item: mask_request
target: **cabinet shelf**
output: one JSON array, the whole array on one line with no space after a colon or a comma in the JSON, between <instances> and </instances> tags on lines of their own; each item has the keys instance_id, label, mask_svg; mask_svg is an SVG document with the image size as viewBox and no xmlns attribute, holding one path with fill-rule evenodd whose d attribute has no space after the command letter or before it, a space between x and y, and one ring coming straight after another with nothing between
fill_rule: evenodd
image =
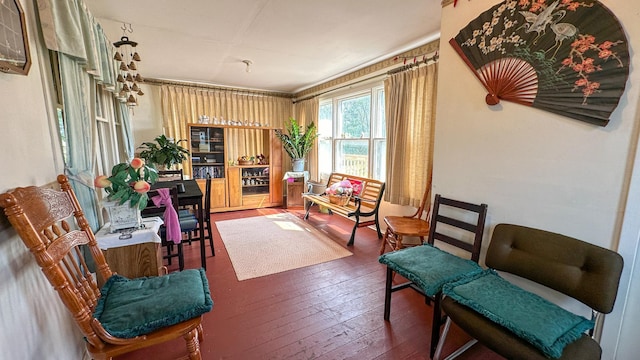
<instances>
[{"instance_id":1,"label":"cabinet shelf","mask_svg":"<svg viewBox=\"0 0 640 360\"><path fill-rule=\"evenodd\" d=\"M212 174L216 181L212 182L211 195L211 211L215 212L270 207L283 205L283 189L281 185L282 171L282 146L275 134L275 128L251 126L235 126L208 124L188 124L189 132L189 147L191 155L187 161L193 178L198 179L199 184L203 189L206 173ZM236 159L242 156L257 156L258 153L265 154L268 164L237 165ZM245 139L256 139L250 145L238 140Z\"/></svg>"}]
</instances>

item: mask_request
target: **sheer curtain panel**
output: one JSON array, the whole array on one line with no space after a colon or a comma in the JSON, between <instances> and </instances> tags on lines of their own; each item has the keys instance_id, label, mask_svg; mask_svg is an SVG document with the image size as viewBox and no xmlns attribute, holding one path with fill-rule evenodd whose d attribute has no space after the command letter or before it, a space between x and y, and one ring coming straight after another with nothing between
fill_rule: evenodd
<instances>
[{"instance_id":1,"label":"sheer curtain panel","mask_svg":"<svg viewBox=\"0 0 640 360\"><path fill-rule=\"evenodd\" d=\"M384 81L386 110L387 142L387 166L385 200L394 204L418 207L432 172L433 158L433 142L436 102L437 70L439 66L435 63L430 65L418 67L391 75Z\"/></svg>"}]
</instances>

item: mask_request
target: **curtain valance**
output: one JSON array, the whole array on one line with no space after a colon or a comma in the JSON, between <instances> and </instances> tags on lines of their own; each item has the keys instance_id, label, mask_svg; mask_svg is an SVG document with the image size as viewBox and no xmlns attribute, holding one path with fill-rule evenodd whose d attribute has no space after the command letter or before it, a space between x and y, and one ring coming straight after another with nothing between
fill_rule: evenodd
<instances>
[{"instance_id":1,"label":"curtain valance","mask_svg":"<svg viewBox=\"0 0 640 360\"><path fill-rule=\"evenodd\" d=\"M114 49L99 23L95 19L82 0L68 0L64 1L46 0L38 0L38 10L42 31L47 48L54 51L65 54L75 59L100 83L104 84L111 92L116 90L116 67L113 59Z\"/></svg>"}]
</instances>

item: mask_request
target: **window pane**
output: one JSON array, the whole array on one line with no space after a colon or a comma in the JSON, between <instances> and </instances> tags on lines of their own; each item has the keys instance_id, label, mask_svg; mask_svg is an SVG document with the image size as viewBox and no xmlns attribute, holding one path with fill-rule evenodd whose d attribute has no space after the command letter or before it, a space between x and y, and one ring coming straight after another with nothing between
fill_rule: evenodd
<instances>
[{"instance_id":1,"label":"window pane","mask_svg":"<svg viewBox=\"0 0 640 360\"><path fill-rule=\"evenodd\" d=\"M333 107L331 102L327 102L319 105L319 109L318 126L318 133L320 138L329 138L333 137L332 124L332 112Z\"/></svg>"},{"instance_id":2,"label":"window pane","mask_svg":"<svg viewBox=\"0 0 640 360\"><path fill-rule=\"evenodd\" d=\"M374 145L373 168L373 178L382 181L386 181L385 177L386 175L386 140L374 140Z\"/></svg>"},{"instance_id":3,"label":"window pane","mask_svg":"<svg viewBox=\"0 0 640 360\"><path fill-rule=\"evenodd\" d=\"M66 125L63 114L63 109L59 107L55 110L57 111L58 127L63 156L64 163L68 165L69 163L69 156L68 141L67 136Z\"/></svg>"},{"instance_id":4,"label":"window pane","mask_svg":"<svg viewBox=\"0 0 640 360\"><path fill-rule=\"evenodd\" d=\"M330 139L328 140L320 138L318 142L318 151L319 157L318 166L318 170L321 180L328 180L333 168L332 163L333 153L332 140Z\"/></svg>"},{"instance_id":5,"label":"window pane","mask_svg":"<svg viewBox=\"0 0 640 360\"><path fill-rule=\"evenodd\" d=\"M377 112L376 110L377 115L375 121L374 132L374 138L386 138L386 128L385 111L385 107L384 90L378 90L377 93Z\"/></svg>"},{"instance_id":6,"label":"window pane","mask_svg":"<svg viewBox=\"0 0 640 360\"><path fill-rule=\"evenodd\" d=\"M370 137L371 111L371 95L369 94L364 95L349 99L343 100L339 102L339 109L338 134L343 138L366 138Z\"/></svg>"},{"instance_id":7,"label":"window pane","mask_svg":"<svg viewBox=\"0 0 640 360\"><path fill-rule=\"evenodd\" d=\"M368 177L368 164L369 144L368 140L338 140L336 148L335 165L335 170L339 172L362 177Z\"/></svg>"}]
</instances>

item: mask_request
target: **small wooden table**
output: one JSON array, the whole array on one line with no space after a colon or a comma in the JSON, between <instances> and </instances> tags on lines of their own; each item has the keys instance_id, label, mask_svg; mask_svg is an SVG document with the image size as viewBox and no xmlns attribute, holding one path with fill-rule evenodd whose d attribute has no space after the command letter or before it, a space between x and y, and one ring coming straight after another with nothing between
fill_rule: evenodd
<instances>
[{"instance_id":1,"label":"small wooden table","mask_svg":"<svg viewBox=\"0 0 640 360\"><path fill-rule=\"evenodd\" d=\"M159 228L163 223L159 217L143 218L144 228L136 230L128 234L124 232L109 233L109 223L105 224L95 235L98 245L102 250L106 260L113 272L128 278L133 278L149 276L158 276L164 273L162 259L161 239L158 235Z\"/></svg>"},{"instance_id":2,"label":"small wooden table","mask_svg":"<svg viewBox=\"0 0 640 360\"><path fill-rule=\"evenodd\" d=\"M286 208L304 208L304 201L302 197L303 193L307 192L307 182L309 179L309 171L303 171L301 172L286 172L283 179L286 185Z\"/></svg>"}]
</instances>

